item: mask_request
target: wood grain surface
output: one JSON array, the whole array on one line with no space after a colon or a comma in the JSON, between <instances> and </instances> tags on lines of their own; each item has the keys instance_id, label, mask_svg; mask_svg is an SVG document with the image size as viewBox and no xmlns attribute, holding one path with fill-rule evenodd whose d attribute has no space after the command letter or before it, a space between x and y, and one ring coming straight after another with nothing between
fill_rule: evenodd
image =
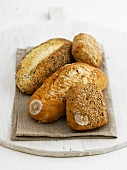
<instances>
[{"instance_id":1,"label":"wood grain surface","mask_svg":"<svg viewBox=\"0 0 127 170\"><path fill-rule=\"evenodd\" d=\"M2 45L0 52L1 59L0 68L1 69L0 76L1 83L0 84L1 93L0 96L0 117L1 115L0 124L0 143L1 145L15 150L37 155L46 156L50 155L56 157L64 156L68 157L75 156L71 153L75 153L78 156L91 155L107 153L126 146L127 134L126 132L127 126L126 122L127 118L127 109L126 105L127 97L126 85L127 87L126 74L127 70L126 63L126 56L127 50L126 46L127 42L127 34L123 32L103 26L98 24L85 22L73 22L67 21L63 22L51 21L49 22L45 22L45 24L33 24L10 30L0 35L0 42ZM10 141L11 123L11 118L12 108L14 100L15 84L15 53L17 48L25 48L29 46L33 46L37 45L46 40L52 37L64 37L68 39L72 40L74 35L80 32L84 32L88 33L92 35L102 44L104 48L107 65L109 73L109 80L111 89L111 93L113 101L114 114L116 118L118 130L118 138L114 139L85 139L71 140L63 139L65 140L43 141Z\"/></svg>"}]
</instances>

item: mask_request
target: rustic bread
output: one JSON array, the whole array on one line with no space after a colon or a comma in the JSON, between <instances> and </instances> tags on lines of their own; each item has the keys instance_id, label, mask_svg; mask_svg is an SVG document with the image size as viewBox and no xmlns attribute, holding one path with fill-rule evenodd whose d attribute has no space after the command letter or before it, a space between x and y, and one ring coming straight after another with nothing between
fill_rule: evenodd
<instances>
[{"instance_id":1,"label":"rustic bread","mask_svg":"<svg viewBox=\"0 0 127 170\"><path fill-rule=\"evenodd\" d=\"M76 61L78 61L83 62L95 67L99 67L100 63L101 65L103 54L103 52L100 46L95 39L95 38L90 35L82 33L79 33L81 34L76 35L73 40L72 47L72 53Z\"/></svg>"},{"instance_id":2,"label":"rustic bread","mask_svg":"<svg viewBox=\"0 0 127 170\"><path fill-rule=\"evenodd\" d=\"M53 75L46 79L42 86L38 89L36 91L30 98L29 103L28 110L31 117L41 122L51 122L56 120L64 115L65 115L66 110L65 105L66 101L65 100L66 94L68 90L71 86L77 82L80 82L84 84L91 82L91 83L95 83L100 86L101 90L102 90L106 87L107 83L107 77L104 72L96 68L84 63L77 62L72 64L68 64L64 66L55 72Z\"/></svg>"},{"instance_id":3,"label":"rustic bread","mask_svg":"<svg viewBox=\"0 0 127 170\"><path fill-rule=\"evenodd\" d=\"M107 114L106 107L103 95L101 90L99 86L95 84L89 83L85 85L80 83L81 84L78 83L73 86L72 85L68 91L67 90L66 101L66 115L68 127L74 130L87 130L94 129L100 127L104 125L108 122L108 118Z\"/></svg>"},{"instance_id":4,"label":"rustic bread","mask_svg":"<svg viewBox=\"0 0 127 170\"><path fill-rule=\"evenodd\" d=\"M71 51L72 43L69 41L65 39L59 38L53 38L55 39L51 39L32 49L31 51L26 54L20 62L17 68L16 75L16 83L19 88L22 92L27 94L31 94L39 87L40 87L45 80L47 78L58 69L66 64L71 62Z\"/></svg>"}]
</instances>

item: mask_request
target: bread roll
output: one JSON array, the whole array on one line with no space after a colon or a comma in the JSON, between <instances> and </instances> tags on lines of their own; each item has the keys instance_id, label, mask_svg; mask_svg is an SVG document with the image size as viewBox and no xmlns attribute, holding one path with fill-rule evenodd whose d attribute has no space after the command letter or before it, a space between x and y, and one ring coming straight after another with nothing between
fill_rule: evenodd
<instances>
[{"instance_id":1,"label":"bread roll","mask_svg":"<svg viewBox=\"0 0 127 170\"><path fill-rule=\"evenodd\" d=\"M72 43L69 41L65 39L59 38L53 39L51 39L32 49L31 51L26 54L20 62L17 68L16 75L16 83L18 87L22 92L27 94L31 94L39 87L40 87L45 80L47 78L58 69L66 64L71 62L71 51Z\"/></svg>"},{"instance_id":2,"label":"bread roll","mask_svg":"<svg viewBox=\"0 0 127 170\"><path fill-rule=\"evenodd\" d=\"M72 53L76 61L78 61L83 62L95 67L99 67L102 61L103 53L103 52L100 46L96 40L95 39L95 38L90 35L82 33L81 33L77 35L76 35L73 40L72 47Z\"/></svg>"},{"instance_id":3,"label":"bread roll","mask_svg":"<svg viewBox=\"0 0 127 170\"><path fill-rule=\"evenodd\" d=\"M67 91L66 100L66 115L68 127L74 130L87 130L94 129L100 127L104 125L108 122L108 117L106 109L106 107L103 95L101 90L99 86L98 85L89 83L85 85L79 83L75 85L70 87L71 88Z\"/></svg>"},{"instance_id":4,"label":"bread roll","mask_svg":"<svg viewBox=\"0 0 127 170\"><path fill-rule=\"evenodd\" d=\"M94 67L88 65L84 63L77 62L72 64L68 64L64 66L54 73L53 75L46 79L42 86L38 89L36 91L30 98L28 106L28 110L31 117L41 122L52 122L56 120L65 115L66 110L65 105L66 101L65 100L66 94L69 88L74 84L78 82L80 82L84 84L86 84L90 82L95 83L100 86L101 90L102 90L106 87L107 83L107 77L104 72Z\"/></svg>"}]
</instances>

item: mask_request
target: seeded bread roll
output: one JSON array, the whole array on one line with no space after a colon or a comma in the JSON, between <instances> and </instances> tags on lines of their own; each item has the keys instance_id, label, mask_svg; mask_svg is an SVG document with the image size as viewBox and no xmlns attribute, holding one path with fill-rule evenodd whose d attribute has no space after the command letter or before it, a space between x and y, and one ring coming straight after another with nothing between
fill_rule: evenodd
<instances>
[{"instance_id":1,"label":"seeded bread roll","mask_svg":"<svg viewBox=\"0 0 127 170\"><path fill-rule=\"evenodd\" d=\"M66 115L68 127L74 130L87 130L94 129L100 127L104 125L108 122L108 118L107 114L106 107L103 95L101 90L99 86L98 85L89 83L85 85L82 85L78 83L70 88L67 93L66 98Z\"/></svg>"},{"instance_id":2,"label":"seeded bread roll","mask_svg":"<svg viewBox=\"0 0 127 170\"><path fill-rule=\"evenodd\" d=\"M78 61L83 62L95 67L99 67L102 61L103 53L103 52L100 46L96 40L95 38L90 35L82 33L81 33L77 35L76 35L73 40L72 47L72 53L76 61Z\"/></svg>"},{"instance_id":3,"label":"seeded bread roll","mask_svg":"<svg viewBox=\"0 0 127 170\"><path fill-rule=\"evenodd\" d=\"M107 83L107 77L104 72L94 67L88 65L88 64L77 62L78 63L68 64L64 66L58 70L51 76L47 79L45 81L42 86L38 89L36 91L30 98L28 106L28 110L31 117L41 122L52 122L56 120L65 115L66 110L65 105L66 101L65 100L66 94L69 88L74 84L78 82L82 82L80 83L85 84L92 82L98 84L102 90L106 87Z\"/></svg>"},{"instance_id":4,"label":"seeded bread roll","mask_svg":"<svg viewBox=\"0 0 127 170\"><path fill-rule=\"evenodd\" d=\"M69 41L65 39L59 38L58 38L51 39L32 49L31 51L26 54L20 62L17 68L16 75L16 83L18 87L22 92L27 94L31 94L39 87L40 87L45 80L47 78L51 75L58 69L68 63L71 63L71 51L72 43Z\"/></svg>"}]
</instances>

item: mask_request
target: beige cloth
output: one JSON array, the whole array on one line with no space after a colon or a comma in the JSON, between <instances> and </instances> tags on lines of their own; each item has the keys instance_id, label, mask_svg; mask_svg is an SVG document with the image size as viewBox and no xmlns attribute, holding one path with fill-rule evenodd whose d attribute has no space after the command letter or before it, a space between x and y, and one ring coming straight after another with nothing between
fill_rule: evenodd
<instances>
[{"instance_id":1,"label":"beige cloth","mask_svg":"<svg viewBox=\"0 0 127 170\"><path fill-rule=\"evenodd\" d=\"M104 91L104 93L109 119L108 124L100 128L94 130L78 132L72 130L68 128L66 123L66 119L65 117L60 119L59 120L52 123L44 124L40 124L34 120L29 117L28 112L28 102L30 95L26 95L21 92L16 86L16 89L14 103L12 116L12 120L11 139L14 140L51 140L63 138L69 138L78 139L79 137L86 138L113 138L117 137L116 123L115 120L112 103L109 85L108 85ZM26 49L18 49L16 54L17 64L26 53L29 49L25 50ZM105 59L102 64L100 69L107 73Z\"/></svg>"}]
</instances>

